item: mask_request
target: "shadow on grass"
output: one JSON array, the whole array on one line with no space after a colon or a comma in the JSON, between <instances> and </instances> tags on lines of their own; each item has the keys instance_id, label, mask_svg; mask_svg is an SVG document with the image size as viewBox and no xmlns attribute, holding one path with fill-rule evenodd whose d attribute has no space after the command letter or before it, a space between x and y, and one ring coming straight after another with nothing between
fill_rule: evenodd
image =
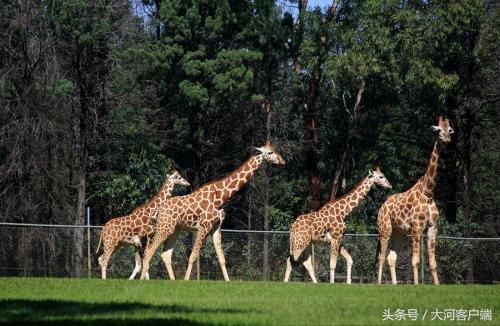
<instances>
[{"instance_id":1,"label":"shadow on grass","mask_svg":"<svg viewBox=\"0 0 500 326\"><path fill-rule=\"evenodd\" d=\"M211 322L199 321L199 315L220 315L225 322L231 321L231 315L249 313L249 310L220 308L199 308L180 305L153 305L141 303L88 303L59 300L0 300L0 324L33 325L84 325L104 324L109 325L166 325L170 324L185 325L216 325ZM198 315L198 320L194 320L194 315Z\"/></svg>"}]
</instances>

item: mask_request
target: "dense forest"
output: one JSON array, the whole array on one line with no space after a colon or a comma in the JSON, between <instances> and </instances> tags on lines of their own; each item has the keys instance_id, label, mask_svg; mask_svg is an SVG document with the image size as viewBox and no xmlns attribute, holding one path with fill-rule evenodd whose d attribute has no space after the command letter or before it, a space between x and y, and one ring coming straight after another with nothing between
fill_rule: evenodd
<instances>
[{"instance_id":1,"label":"dense forest","mask_svg":"<svg viewBox=\"0 0 500 326\"><path fill-rule=\"evenodd\" d=\"M2 2L0 10L0 222L85 224L85 207L91 207L92 224L101 225L113 217L123 215L155 195L169 170L175 166L192 186L177 188L175 194L187 194L202 184L233 171L253 153L253 146L262 146L268 138L287 162L284 166L265 164L252 179L226 206L227 217L223 228L286 230L298 215L319 208L323 203L350 190L377 163L394 189L374 189L348 219L349 232L375 232L377 210L389 194L406 190L424 173L436 138L431 128L439 115L446 115L455 131L452 142L442 150L435 197L441 213L440 234L472 236L499 236L500 187L496 184L500 166L499 111L500 6L495 1L479 0L334 0L326 7L313 6L306 0L277 1L273 0L140 0L23 0Z\"/></svg>"}]
</instances>

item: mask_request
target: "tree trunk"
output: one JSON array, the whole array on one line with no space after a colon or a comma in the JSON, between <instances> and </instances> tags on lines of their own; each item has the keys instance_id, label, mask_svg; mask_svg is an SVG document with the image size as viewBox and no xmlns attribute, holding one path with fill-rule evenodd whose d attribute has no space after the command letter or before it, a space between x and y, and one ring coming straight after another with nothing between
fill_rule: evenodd
<instances>
[{"instance_id":1,"label":"tree trunk","mask_svg":"<svg viewBox=\"0 0 500 326\"><path fill-rule=\"evenodd\" d=\"M329 196L329 200L335 200L338 190L340 181L340 176L343 175L345 180L345 170L347 162L351 160L355 138L357 137L357 132L358 118L360 110L360 104L365 87L365 81L363 80L358 91L354 106L351 113L346 104L345 108L349 115L349 126L348 135L342 155L340 160L336 168L333 178Z\"/></svg>"},{"instance_id":2,"label":"tree trunk","mask_svg":"<svg viewBox=\"0 0 500 326\"><path fill-rule=\"evenodd\" d=\"M83 277L82 265L83 267L84 232L84 228L76 228L74 236L74 277ZM86 195L85 190L86 182L85 173L85 169L81 168L79 172L78 193L77 197L78 197L75 225L83 225L85 218L85 199Z\"/></svg>"},{"instance_id":3,"label":"tree trunk","mask_svg":"<svg viewBox=\"0 0 500 326\"><path fill-rule=\"evenodd\" d=\"M269 202L270 196L269 183L269 177L267 173L267 167L264 170L265 185L264 186L264 223L264 231L269 231ZM263 242L263 279L268 281L269 277L269 245L268 234L265 232ZM267 112L266 127L266 132L267 140L270 140L271 134L271 117L272 113L271 106L268 102L266 108Z\"/></svg>"},{"instance_id":4,"label":"tree trunk","mask_svg":"<svg viewBox=\"0 0 500 326\"><path fill-rule=\"evenodd\" d=\"M268 234L265 232L263 242L263 279L268 281L269 277L269 243ZM266 173L265 180L266 180L265 185L265 196L264 217L264 230L267 231L269 230L269 178Z\"/></svg>"},{"instance_id":5,"label":"tree trunk","mask_svg":"<svg viewBox=\"0 0 500 326\"><path fill-rule=\"evenodd\" d=\"M472 236L470 224L471 220L470 202L471 176L471 161L472 139L472 128L474 124L474 118L470 108L467 106L464 118L463 137L464 143L463 156L464 170L463 181L464 185L463 196L463 216L465 227L465 236L468 237ZM466 255L467 264L468 268L467 279L470 282L474 282L474 254L471 249L468 249Z\"/></svg>"},{"instance_id":6,"label":"tree trunk","mask_svg":"<svg viewBox=\"0 0 500 326\"><path fill-rule=\"evenodd\" d=\"M446 220L450 223L457 223L457 191L458 181L457 174L458 176L457 165L457 151L456 144L457 143L453 142L447 146L447 150L442 153L442 157L445 164L445 171L443 171L443 178L445 182L446 186L446 190L444 196L445 208L444 206Z\"/></svg>"},{"instance_id":7,"label":"tree trunk","mask_svg":"<svg viewBox=\"0 0 500 326\"><path fill-rule=\"evenodd\" d=\"M317 132L316 113L317 115L317 105L319 86L319 80L315 78L312 78L309 83L308 98L305 116L305 134L306 156L306 172L308 177L309 193L307 207L309 211L314 211L320 209L320 181L317 163L317 150L316 146Z\"/></svg>"}]
</instances>

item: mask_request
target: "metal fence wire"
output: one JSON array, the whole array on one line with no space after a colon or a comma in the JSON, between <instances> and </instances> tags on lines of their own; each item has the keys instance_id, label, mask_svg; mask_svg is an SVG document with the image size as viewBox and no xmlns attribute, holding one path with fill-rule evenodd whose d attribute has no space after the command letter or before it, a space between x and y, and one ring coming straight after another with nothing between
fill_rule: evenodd
<instances>
[{"instance_id":1,"label":"metal fence wire","mask_svg":"<svg viewBox=\"0 0 500 326\"><path fill-rule=\"evenodd\" d=\"M95 253L99 240L101 227L42 225L0 223L0 236L3 240L0 249L0 276L41 277L100 277L101 273L97 260L102 251ZM283 281L286 262L289 251L289 233L284 231L268 231L222 230L222 241L229 275L231 280L258 280ZM442 283L500 283L500 238L469 238L437 237L437 252L438 274ZM341 245L347 248L353 259L352 275L353 283L374 283L376 279L376 255L377 235L344 234ZM198 263L194 267L191 279L202 279L219 280L223 279L211 238L208 236L201 251ZM133 246L121 246L111 257L107 273L107 278L128 278L134 269L135 263ZM192 233L186 232L178 240L173 254L172 263L176 278L183 278L194 238ZM329 282L329 246L314 245L314 264L317 277L319 282ZM398 257L398 280L403 283L413 283L411 260L411 240L409 236ZM150 277L156 279L168 279L165 267L160 257L162 247L151 260ZM294 268L291 281L310 281L303 266L299 265ZM336 272L336 282L345 282L345 261L339 254ZM424 263L422 270L424 283L432 283L428 267L426 246L422 244ZM387 264L384 268L384 281L390 282Z\"/></svg>"}]
</instances>

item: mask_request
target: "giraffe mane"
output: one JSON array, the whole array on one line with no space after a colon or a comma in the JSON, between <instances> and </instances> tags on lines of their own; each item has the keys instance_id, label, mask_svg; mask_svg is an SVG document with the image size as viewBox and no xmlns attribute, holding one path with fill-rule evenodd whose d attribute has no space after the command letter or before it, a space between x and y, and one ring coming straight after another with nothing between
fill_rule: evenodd
<instances>
[{"instance_id":1,"label":"giraffe mane","mask_svg":"<svg viewBox=\"0 0 500 326\"><path fill-rule=\"evenodd\" d=\"M326 203L329 204L334 203L343 199L350 195L359 188L368 177L368 175L365 175L358 184L357 184L348 192Z\"/></svg>"},{"instance_id":2,"label":"giraffe mane","mask_svg":"<svg viewBox=\"0 0 500 326\"><path fill-rule=\"evenodd\" d=\"M196 189L193 193L193 194L198 193L204 188L213 184L220 182L231 175L236 174L242 171L247 164L253 157L258 155L253 154L246 160L241 164L238 167L238 168L227 174L217 179L209 181L203 184Z\"/></svg>"}]
</instances>

